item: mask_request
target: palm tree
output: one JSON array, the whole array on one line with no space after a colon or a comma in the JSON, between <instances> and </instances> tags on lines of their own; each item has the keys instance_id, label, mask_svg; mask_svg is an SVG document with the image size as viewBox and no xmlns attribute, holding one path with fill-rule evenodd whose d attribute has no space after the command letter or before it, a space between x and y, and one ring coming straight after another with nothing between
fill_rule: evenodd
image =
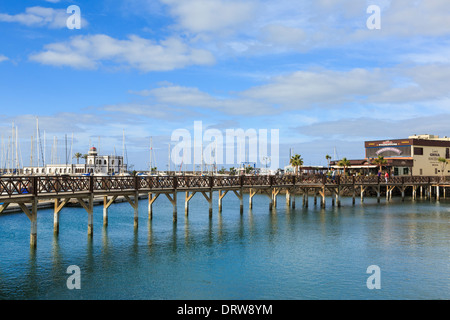
<instances>
[{"instance_id":1,"label":"palm tree","mask_svg":"<svg viewBox=\"0 0 450 320\"><path fill-rule=\"evenodd\" d=\"M379 171L381 172L382 170L382 166L387 164L387 160L382 156L378 156L378 158L374 159L373 162L374 163L378 166L379 166Z\"/></svg>"},{"instance_id":2,"label":"palm tree","mask_svg":"<svg viewBox=\"0 0 450 320\"><path fill-rule=\"evenodd\" d=\"M295 174L298 175L298 167L301 167L303 164L303 158L302 160L301 155L295 154L297 155L292 156L290 160L290 165L294 167L295 167Z\"/></svg>"},{"instance_id":3,"label":"palm tree","mask_svg":"<svg viewBox=\"0 0 450 320\"><path fill-rule=\"evenodd\" d=\"M327 154L325 158L326 158L328 165L328 170L330 167L330 162L332 157L331 156Z\"/></svg>"},{"instance_id":4,"label":"palm tree","mask_svg":"<svg viewBox=\"0 0 450 320\"><path fill-rule=\"evenodd\" d=\"M337 165L344 168L344 176L346 173L346 169L351 165L350 161L346 158L345 157L337 163Z\"/></svg>"},{"instance_id":5,"label":"palm tree","mask_svg":"<svg viewBox=\"0 0 450 320\"><path fill-rule=\"evenodd\" d=\"M80 153L78 152L72 157L77 159L77 164L79 164L79 158L81 158L84 156Z\"/></svg>"}]
</instances>

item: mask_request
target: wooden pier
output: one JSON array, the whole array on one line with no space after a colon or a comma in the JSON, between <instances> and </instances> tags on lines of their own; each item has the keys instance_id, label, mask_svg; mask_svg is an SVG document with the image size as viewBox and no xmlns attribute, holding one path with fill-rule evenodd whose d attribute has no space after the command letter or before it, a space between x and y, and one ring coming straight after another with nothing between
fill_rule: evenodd
<instances>
[{"instance_id":1,"label":"wooden pier","mask_svg":"<svg viewBox=\"0 0 450 320\"><path fill-rule=\"evenodd\" d=\"M339 176L333 179L323 175L297 176L292 175L276 176L262 176L92 176L0 176L0 215L10 204L17 204L31 221L30 246L35 248L37 244L37 214L40 201L54 201L54 234L59 234L59 213L71 200L76 202L88 212L88 236L93 237L93 224L94 198L103 197L103 226L108 226L108 209L119 197L123 197L133 208L134 227L138 229L138 216L139 200L144 194L148 199L148 219L153 219L153 204L161 194L168 198L173 207L173 221L177 222L177 196L185 192L185 216L189 215L189 202L195 194L201 193L207 202L210 218L213 213L213 192L219 192L218 211L222 211L224 197L229 193L234 193L240 201L240 213L244 209L243 197L244 191L249 193L249 208L253 208L253 196L258 193L266 195L269 199L269 210L277 206L277 198L281 191L286 195L286 206L295 208L295 197L302 194L302 207L308 207L309 196L314 196L314 205L318 205L317 201L319 197L321 207L325 207L327 196L331 197L332 205L340 206L343 193L350 194L354 206L357 195L362 203L368 191L373 191L380 203L382 191L386 193L386 201L390 200L395 189L399 191L404 202L406 189L411 189L412 199L423 198L439 200L446 197L446 189L450 187L450 177L399 176L386 179L376 176Z\"/></svg>"}]
</instances>

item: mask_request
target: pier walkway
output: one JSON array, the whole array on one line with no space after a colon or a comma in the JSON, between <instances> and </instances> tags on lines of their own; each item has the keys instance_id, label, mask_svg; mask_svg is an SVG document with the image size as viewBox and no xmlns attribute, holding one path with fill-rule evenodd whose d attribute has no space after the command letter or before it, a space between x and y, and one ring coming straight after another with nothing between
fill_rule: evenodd
<instances>
[{"instance_id":1,"label":"pier walkway","mask_svg":"<svg viewBox=\"0 0 450 320\"><path fill-rule=\"evenodd\" d=\"M138 201L142 195L148 196L148 218L153 219L153 203L161 195L165 195L173 206L173 220L177 221L177 194L185 192L185 215L189 214L189 202L196 193L201 193L208 202L210 217L213 211L213 192L218 192L218 210L222 212L222 205L225 195L229 192L234 193L240 201L240 211L243 212L243 192L249 192L249 209L253 207L253 198L256 193L265 194L269 199L269 210L277 206L277 197L282 190L286 197L286 205L295 208L295 195L303 195L302 205L307 208L309 196L314 196L314 205L320 198L320 205L325 208L327 196L331 198L332 205L340 206L342 193L350 194L355 205L357 194L363 203L366 192L372 191L377 197L377 201L381 202L381 192L385 192L387 201L391 200L393 191L397 188L403 200L405 199L405 191L410 187L413 201L419 196L440 201L441 195L446 198L446 189L450 187L450 177L399 176L390 178L386 182L384 177L372 176L339 176L333 179L323 175L293 175L275 176L262 175L258 176L0 176L0 215L12 204L19 206L31 221L30 242L31 247L36 247L37 237L37 214L40 201L54 202L54 234L59 234L59 213L71 200L75 201L88 212L88 236L93 237L93 216L94 198L103 197L103 225L108 226L108 208L120 197L129 202L134 212L134 227L138 228Z\"/></svg>"}]
</instances>

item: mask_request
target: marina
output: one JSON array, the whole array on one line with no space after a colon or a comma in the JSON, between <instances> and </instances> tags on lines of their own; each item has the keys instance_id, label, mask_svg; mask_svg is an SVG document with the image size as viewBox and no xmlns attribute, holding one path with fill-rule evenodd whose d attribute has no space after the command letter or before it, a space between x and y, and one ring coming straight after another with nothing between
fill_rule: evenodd
<instances>
[{"instance_id":1,"label":"marina","mask_svg":"<svg viewBox=\"0 0 450 320\"><path fill-rule=\"evenodd\" d=\"M450 300L450 164L449 99L450 65L448 43L450 33L448 0L385 1L295 0L268 1L182 0L128 1L47 0L43 1L6 1L0 8L0 73L0 300L155 300L155 310L170 317L198 316L203 318L270 315L281 319L300 313L298 300L358 299L369 300ZM219 300L215 303L174 301L174 309L159 300ZM292 300L292 311L269 300Z\"/></svg>"}]
</instances>

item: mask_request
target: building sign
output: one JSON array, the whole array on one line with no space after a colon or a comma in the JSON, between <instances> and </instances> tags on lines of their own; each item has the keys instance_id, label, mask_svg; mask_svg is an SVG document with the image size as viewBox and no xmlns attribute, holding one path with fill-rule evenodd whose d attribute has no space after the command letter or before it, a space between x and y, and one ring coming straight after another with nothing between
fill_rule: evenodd
<instances>
[{"instance_id":1,"label":"building sign","mask_svg":"<svg viewBox=\"0 0 450 320\"><path fill-rule=\"evenodd\" d=\"M432 167L438 167L439 165L439 159L440 155L438 151L437 150L433 150L429 155L428 161L429 160L430 162Z\"/></svg>"},{"instance_id":2,"label":"building sign","mask_svg":"<svg viewBox=\"0 0 450 320\"><path fill-rule=\"evenodd\" d=\"M379 144L379 146L396 146L399 144L394 142L387 140L389 141L385 141Z\"/></svg>"},{"instance_id":3,"label":"building sign","mask_svg":"<svg viewBox=\"0 0 450 320\"><path fill-rule=\"evenodd\" d=\"M375 155L380 155L387 152L392 152L400 156L402 153L402 151L397 148L389 147L385 147L387 148L382 148L375 152L377 154Z\"/></svg>"},{"instance_id":4,"label":"building sign","mask_svg":"<svg viewBox=\"0 0 450 320\"><path fill-rule=\"evenodd\" d=\"M411 157L411 147L409 146L403 146L391 147L381 146L381 145L377 147L367 147L366 150L366 158L377 158L378 156L382 156L386 158L391 157Z\"/></svg>"},{"instance_id":5,"label":"building sign","mask_svg":"<svg viewBox=\"0 0 450 320\"><path fill-rule=\"evenodd\" d=\"M410 146L412 145L412 141L410 140L386 140L384 141L366 141L365 143L365 147L368 148L378 147L401 146Z\"/></svg>"}]
</instances>

